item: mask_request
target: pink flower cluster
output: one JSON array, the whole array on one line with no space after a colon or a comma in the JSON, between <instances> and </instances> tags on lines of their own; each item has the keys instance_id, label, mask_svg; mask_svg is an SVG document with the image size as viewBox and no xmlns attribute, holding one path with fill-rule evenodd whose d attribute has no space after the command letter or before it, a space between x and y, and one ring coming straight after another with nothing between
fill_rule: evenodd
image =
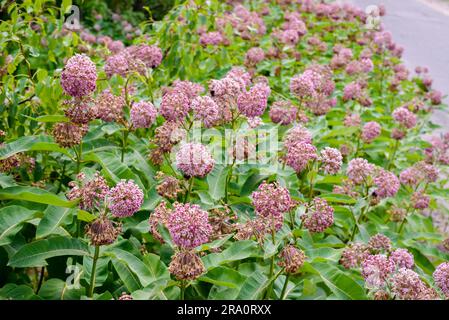
<instances>
[{"instance_id":1,"label":"pink flower cluster","mask_svg":"<svg viewBox=\"0 0 449 320\"><path fill-rule=\"evenodd\" d=\"M352 182L358 185L364 183L369 176L374 172L374 165L370 164L366 159L360 158L355 158L350 161L348 165L347 171L347 175Z\"/></svg>"},{"instance_id":2,"label":"pink flower cluster","mask_svg":"<svg viewBox=\"0 0 449 320\"><path fill-rule=\"evenodd\" d=\"M114 187L109 191L107 196L108 200L108 206L112 214L117 217L128 217L139 211L143 203L144 195L141 189L131 180L122 180Z\"/></svg>"},{"instance_id":3,"label":"pink flower cluster","mask_svg":"<svg viewBox=\"0 0 449 320\"><path fill-rule=\"evenodd\" d=\"M70 200L79 200L79 207L84 210L92 209L95 207L99 207L101 202L109 192L109 187L108 187L105 179L96 171L94 178L90 180L86 180L86 175L83 173L79 173L77 176L77 181L73 181L68 184L71 188L66 197Z\"/></svg>"},{"instance_id":4,"label":"pink flower cluster","mask_svg":"<svg viewBox=\"0 0 449 320\"><path fill-rule=\"evenodd\" d=\"M447 298L449 298L449 262L444 262L439 265L436 269L433 274L433 278L435 282L435 283Z\"/></svg>"},{"instance_id":5,"label":"pink flower cluster","mask_svg":"<svg viewBox=\"0 0 449 320\"><path fill-rule=\"evenodd\" d=\"M163 57L162 50L156 46L150 46L142 44L128 47L107 58L104 69L107 75L110 77L115 74L125 77L129 72L137 72L144 75L146 68L155 68L161 64Z\"/></svg>"},{"instance_id":6,"label":"pink flower cluster","mask_svg":"<svg viewBox=\"0 0 449 320\"><path fill-rule=\"evenodd\" d=\"M339 172L341 168L342 164L342 156L340 151L334 148L326 147L321 152L320 158L321 164L321 170L328 174L335 174Z\"/></svg>"},{"instance_id":7,"label":"pink flower cluster","mask_svg":"<svg viewBox=\"0 0 449 320\"><path fill-rule=\"evenodd\" d=\"M285 188L280 186L276 183L271 183L269 184L264 181L259 187L258 190L252 193L252 203L254 207L257 214L266 218L282 216L285 213L292 209L294 205L294 201L291 199L289 191Z\"/></svg>"},{"instance_id":8,"label":"pink flower cluster","mask_svg":"<svg viewBox=\"0 0 449 320\"><path fill-rule=\"evenodd\" d=\"M204 145L197 143L184 143L180 148L176 155L176 164L177 168L183 172L187 177L204 177L213 169L215 162L214 160Z\"/></svg>"},{"instance_id":9,"label":"pink flower cluster","mask_svg":"<svg viewBox=\"0 0 449 320\"><path fill-rule=\"evenodd\" d=\"M149 102L142 101L132 105L130 112L130 118L134 128L149 128L153 124L155 120L157 115L157 111L153 104Z\"/></svg>"},{"instance_id":10,"label":"pink flower cluster","mask_svg":"<svg viewBox=\"0 0 449 320\"><path fill-rule=\"evenodd\" d=\"M193 101L191 105L194 115L195 119L201 120L203 122L204 126L208 128L213 126L217 124L221 119L221 115L219 107L212 97L206 96L197 96Z\"/></svg>"},{"instance_id":11,"label":"pink flower cluster","mask_svg":"<svg viewBox=\"0 0 449 320\"><path fill-rule=\"evenodd\" d=\"M295 121L297 113L297 108L290 103L292 102L286 101L278 101L274 102L270 109L269 115L273 123L278 123L282 125L288 125Z\"/></svg>"},{"instance_id":12,"label":"pink flower cluster","mask_svg":"<svg viewBox=\"0 0 449 320\"><path fill-rule=\"evenodd\" d=\"M375 183L377 187L374 192L376 196L382 199L384 198L391 197L395 196L398 191L400 187L400 183L398 178L394 173L381 169L374 179L374 183Z\"/></svg>"},{"instance_id":13,"label":"pink flower cluster","mask_svg":"<svg viewBox=\"0 0 449 320\"><path fill-rule=\"evenodd\" d=\"M95 91L96 87L97 74L95 64L85 55L76 54L68 60L61 74L61 85L65 92L69 95L75 97L80 97L85 96Z\"/></svg>"},{"instance_id":14,"label":"pink flower cluster","mask_svg":"<svg viewBox=\"0 0 449 320\"><path fill-rule=\"evenodd\" d=\"M315 198L308 206L305 214L301 216L303 223L304 227L312 233L324 232L328 228L333 225L334 221L334 211L333 207L329 206L326 200L319 198Z\"/></svg>"},{"instance_id":15,"label":"pink flower cluster","mask_svg":"<svg viewBox=\"0 0 449 320\"><path fill-rule=\"evenodd\" d=\"M405 107L401 107L396 109L393 113L393 118L399 123L405 127L409 129L415 127L417 122L417 118L415 114L410 111Z\"/></svg>"},{"instance_id":16,"label":"pink flower cluster","mask_svg":"<svg viewBox=\"0 0 449 320\"><path fill-rule=\"evenodd\" d=\"M173 210L168 217L166 223L167 228L169 231L174 243L179 247L183 249L192 249L200 245L208 242L212 229L212 228L208 220L208 213L200 208L198 205L188 203L184 204L176 203Z\"/></svg>"},{"instance_id":17,"label":"pink flower cluster","mask_svg":"<svg viewBox=\"0 0 449 320\"><path fill-rule=\"evenodd\" d=\"M372 121L365 124L362 130L361 139L366 143L370 143L381 134L381 128L380 124L374 121Z\"/></svg>"},{"instance_id":18,"label":"pink flower cluster","mask_svg":"<svg viewBox=\"0 0 449 320\"><path fill-rule=\"evenodd\" d=\"M259 117L263 114L267 106L268 100L270 93L270 87L262 83L257 83L248 91L243 92L238 96L237 103L238 110L244 115L249 118Z\"/></svg>"}]
</instances>

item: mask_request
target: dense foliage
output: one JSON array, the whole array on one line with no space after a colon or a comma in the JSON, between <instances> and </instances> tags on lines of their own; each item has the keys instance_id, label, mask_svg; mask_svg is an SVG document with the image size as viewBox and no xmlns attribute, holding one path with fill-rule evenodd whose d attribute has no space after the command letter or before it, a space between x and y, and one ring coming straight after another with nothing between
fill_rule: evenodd
<instances>
[{"instance_id":1,"label":"dense foliage","mask_svg":"<svg viewBox=\"0 0 449 320\"><path fill-rule=\"evenodd\" d=\"M69 24L71 2L40 1L2 2L6 18L0 24L1 69L0 176L0 299L437 299L449 299L449 251L446 176L449 159L449 134L436 135L430 117L434 109L443 108L441 93L433 89L427 68L418 66L413 75L401 62L402 50L376 20L386 12L382 7L371 15L353 6L309 0L238 1L192 0L176 6L159 22L141 12L123 15L101 6L85 15L96 21L82 21L78 29Z\"/></svg>"}]
</instances>

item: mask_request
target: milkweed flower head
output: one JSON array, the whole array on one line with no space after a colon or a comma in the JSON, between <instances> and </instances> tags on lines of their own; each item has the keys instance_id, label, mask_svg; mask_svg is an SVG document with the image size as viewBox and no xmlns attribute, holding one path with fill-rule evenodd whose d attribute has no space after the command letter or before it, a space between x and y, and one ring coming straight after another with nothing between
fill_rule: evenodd
<instances>
[{"instance_id":1,"label":"milkweed flower head","mask_svg":"<svg viewBox=\"0 0 449 320\"><path fill-rule=\"evenodd\" d=\"M377 234L373 236L369 240L368 244L368 248L372 253L376 254L384 252L388 252L391 250L392 246L391 240L386 236L382 234Z\"/></svg>"},{"instance_id":2,"label":"milkweed flower head","mask_svg":"<svg viewBox=\"0 0 449 320\"><path fill-rule=\"evenodd\" d=\"M354 183L358 185L363 183L374 171L375 167L374 165L369 163L366 159L360 158L356 158L352 160L351 160L348 165L347 172L348 178Z\"/></svg>"},{"instance_id":3,"label":"milkweed flower head","mask_svg":"<svg viewBox=\"0 0 449 320\"><path fill-rule=\"evenodd\" d=\"M132 105L130 112L130 118L134 128L149 128L153 124L155 120L157 115L157 111L153 104L149 102L142 101Z\"/></svg>"},{"instance_id":4,"label":"milkweed flower head","mask_svg":"<svg viewBox=\"0 0 449 320\"><path fill-rule=\"evenodd\" d=\"M340 151L334 148L326 147L321 152L320 156L321 166L321 170L328 174L335 174L339 172L341 168L342 164L342 156Z\"/></svg>"},{"instance_id":5,"label":"milkweed flower head","mask_svg":"<svg viewBox=\"0 0 449 320\"><path fill-rule=\"evenodd\" d=\"M123 109L125 105L125 101L124 97L120 95L116 95L107 89L100 94L95 103L94 110L95 108L96 117L104 121L109 122L117 121L123 118Z\"/></svg>"},{"instance_id":6,"label":"milkweed flower head","mask_svg":"<svg viewBox=\"0 0 449 320\"><path fill-rule=\"evenodd\" d=\"M305 255L303 251L291 245L288 245L280 252L279 257L280 261L278 263L279 266L285 268L285 273L293 274L297 273L304 263L305 259Z\"/></svg>"},{"instance_id":7,"label":"milkweed flower head","mask_svg":"<svg viewBox=\"0 0 449 320\"><path fill-rule=\"evenodd\" d=\"M182 250L174 254L168 268L169 272L173 275L179 280L186 280L191 281L196 279L206 272L206 269L201 259L198 255L191 251Z\"/></svg>"},{"instance_id":8,"label":"milkweed flower head","mask_svg":"<svg viewBox=\"0 0 449 320\"><path fill-rule=\"evenodd\" d=\"M151 68L155 68L161 64L163 58L163 54L161 49L154 45L149 46L143 44L141 45L131 46L125 49L131 56L134 60L139 60L144 63L146 67Z\"/></svg>"},{"instance_id":9,"label":"milkweed flower head","mask_svg":"<svg viewBox=\"0 0 449 320\"><path fill-rule=\"evenodd\" d=\"M85 96L95 91L96 87L97 73L95 64L91 60L88 56L79 54L77 54L68 60L61 74L61 85L65 92L69 95L75 97L80 97Z\"/></svg>"},{"instance_id":10,"label":"milkweed flower head","mask_svg":"<svg viewBox=\"0 0 449 320\"><path fill-rule=\"evenodd\" d=\"M261 83L257 83L248 91L240 94L237 100L237 106L239 111L246 116L250 118L261 116L264 112L267 106L269 96L271 91L269 87L265 84Z\"/></svg>"},{"instance_id":11,"label":"milkweed flower head","mask_svg":"<svg viewBox=\"0 0 449 320\"><path fill-rule=\"evenodd\" d=\"M209 223L208 213L200 208L198 205L187 203L185 204L175 203L172 211L168 217L166 224L168 230L174 243L180 248L185 249L191 249L208 242L212 231L212 227Z\"/></svg>"},{"instance_id":12,"label":"milkweed flower head","mask_svg":"<svg viewBox=\"0 0 449 320\"><path fill-rule=\"evenodd\" d=\"M288 189L280 186L276 183L267 183L265 180L258 188L258 190L252 193L252 203L254 207L257 214L264 217L281 216L286 212L288 212L294 205L294 203L290 196Z\"/></svg>"},{"instance_id":13,"label":"milkweed flower head","mask_svg":"<svg viewBox=\"0 0 449 320\"><path fill-rule=\"evenodd\" d=\"M265 59L265 55L264 50L258 47L254 47L252 48L251 48L247 51L245 59L247 65L252 66L254 66Z\"/></svg>"},{"instance_id":14,"label":"milkweed flower head","mask_svg":"<svg viewBox=\"0 0 449 320\"><path fill-rule=\"evenodd\" d=\"M101 203L109 192L109 188L105 180L97 171L93 178L89 180L84 173L79 173L76 178L76 181L71 181L68 185L72 188L67 194L67 198L70 200L79 200L79 207L84 210L89 210L95 207L99 207Z\"/></svg>"},{"instance_id":15,"label":"milkweed flower head","mask_svg":"<svg viewBox=\"0 0 449 320\"><path fill-rule=\"evenodd\" d=\"M162 116L166 119L170 121L182 121L186 116L190 110L190 103L189 98L182 90L173 89L164 94L160 106L160 112Z\"/></svg>"},{"instance_id":16,"label":"milkweed flower head","mask_svg":"<svg viewBox=\"0 0 449 320\"><path fill-rule=\"evenodd\" d=\"M393 261L389 259L386 255L380 254L370 255L364 259L361 265L362 275L365 281L365 286L369 289L381 289L385 287L386 283L390 276L395 270L395 265Z\"/></svg>"},{"instance_id":17,"label":"milkweed flower head","mask_svg":"<svg viewBox=\"0 0 449 320\"><path fill-rule=\"evenodd\" d=\"M69 148L80 144L84 136L88 132L88 128L87 124L77 124L70 122L61 122L63 123L58 123L53 126L52 134L56 142L62 147Z\"/></svg>"},{"instance_id":18,"label":"milkweed flower head","mask_svg":"<svg viewBox=\"0 0 449 320\"><path fill-rule=\"evenodd\" d=\"M334 221L334 211L333 207L329 206L326 200L319 198L314 198L312 202L307 206L307 210L305 214L301 216L303 223L304 227L312 233L324 232L328 228L333 225Z\"/></svg>"},{"instance_id":19,"label":"milkweed flower head","mask_svg":"<svg viewBox=\"0 0 449 320\"><path fill-rule=\"evenodd\" d=\"M159 224L166 226L167 224L168 219L172 211L167 206L165 201L161 201L158 205L150 215L148 222L149 222L150 227L150 231L155 239L156 239L162 243L164 242L162 235L160 233L159 228Z\"/></svg>"},{"instance_id":20,"label":"milkweed flower head","mask_svg":"<svg viewBox=\"0 0 449 320\"><path fill-rule=\"evenodd\" d=\"M64 101L63 104L66 108L64 111L65 114L73 123L82 125L88 123L92 120L96 118L96 112L93 99L89 97L84 97L80 99L76 98L71 100Z\"/></svg>"},{"instance_id":21,"label":"milkweed flower head","mask_svg":"<svg viewBox=\"0 0 449 320\"><path fill-rule=\"evenodd\" d=\"M86 234L90 239L91 244L95 246L99 246L113 244L122 231L122 227L121 224L110 220L105 216L101 216L101 217L97 219L90 224L86 226L85 230Z\"/></svg>"},{"instance_id":22,"label":"milkweed flower head","mask_svg":"<svg viewBox=\"0 0 449 320\"><path fill-rule=\"evenodd\" d=\"M427 295L428 289L417 273L412 270L404 268L402 268L392 276L391 283L391 290L396 300L427 300Z\"/></svg>"},{"instance_id":23,"label":"milkweed flower head","mask_svg":"<svg viewBox=\"0 0 449 320\"><path fill-rule=\"evenodd\" d=\"M408 109L409 108L403 107L398 107L393 113L393 118L399 123L405 127L409 129L410 129L416 126L417 120L417 116Z\"/></svg>"},{"instance_id":24,"label":"milkweed flower head","mask_svg":"<svg viewBox=\"0 0 449 320\"><path fill-rule=\"evenodd\" d=\"M408 250L400 248L395 250L391 253L390 258L395 264L397 268L401 268L412 269L414 265L414 257Z\"/></svg>"},{"instance_id":25,"label":"milkweed flower head","mask_svg":"<svg viewBox=\"0 0 449 320\"><path fill-rule=\"evenodd\" d=\"M426 209L429 207L430 201L430 197L420 192L414 192L412 195L411 200L413 207L414 208L420 210Z\"/></svg>"},{"instance_id":26,"label":"milkweed flower head","mask_svg":"<svg viewBox=\"0 0 449 320\"><path fill-rule=\"evenodd\" d=\"M444 262L439 265L436 269L433 274L433 278L435 283L442 292L448 299L449 297L449 262Z\"/></svg>"},{"instance_id":27,"label":"milkweed flower head","mask_svg":"<svg viewBox=\"0 0 449 320\"><path fill-rule=\"evenodd\" d=\"M285 159L286 164L292 168L298 173L299 173L306 169L310 162L315 160L318 158L317 151L316 147L310 143L304 142L299 142L299 143L290 147L287 152Z\"/></svg>"},{"instance_id":28,"label":"milkweed flower head","mask_svg":"<svg viewBox=\"0 0 449 320\"><path fill-rule=\"evenodd\" d=\"M357 114L349 114L345 116L344 121L344 126L349 127L359 127L361 123L361 119L359 115Z\"/></svg>"},{"instance_id":29,"label":"milkweed flower head","mask_svg":"<svg viewBox=\"0 0 449 320\"><path fill-rule=\"evenodd\" d=\"M175 90L181 92L185 94L189 100L189 104L205 90L204 87L199 84L190 81L182 80L175 80L172 85L171 90Z\"/></svg>"},{"instance_id":30,"label":"milkweed flower head","mask_svg":"<svg viewBox=\"0 0 449 320\"><path fill-rule=\"evenodd\" d=\"M274 102L270 109L269 115L273 123L278 123L283 125L287 125L292 123L296 118L297 112L297 108L290 103L292 102L286 101L277 101L275 102Z\"/></svg>"},{"instance_id":31,"label":"milkweed flower head","mask_svg":"<svg viewBox=\"0 0 449 320\"><path fill-rule=\"evenodd\" d=\"M142 190L138 187L136 183L131 180L121 180L118 184L109 191L107 196L108 206L112 214L116 217L128 217L139 211L143 203L144 197Z\"/></svg>"},{"instance_id":32,"label":"milkweed flower head","mask_svg":"<svg viewBox=\"0 0 449 320\"><path fill-rule=\"evenodd\" d=\"M390 197L394 197L399 190L400 186L399 180L395 174L386 170L380 169L379 173L374 177L374 182L377 187L374 192L375 196L381 199Z\"/></svg>"},{"instance_id":33,"label":"milkweed flower head","mask_svg":"<svg viewBox=\"0 0 449 320\"><path fill-rule=\"evenodd\" d=\"M287 150L291 149L294 146L302 142L304 142L310 144L312 143L312 134L307 129L300 125L298 125L289 130L284 141L284 145Z\"/></svg>"},{"instance_id":34,"label":"milkweed flower head","mask_svg":"<svg viewBox=\"0 0 449 320\"><path fill-rule=\"evenodd\" d=\"M214 168L215 162L211 155L208 151L204 145L197 143L184 143L180 148L176 155L176 165L178 169L182 171L185 176L190 177L204 177Z\"/></svg>"},{"instance_id":35,"label":"milkweed flower head","mask_svg":"<svg viewBox=\"0 0 449 320\"><path fill-rule=\"evenodd\" d=\"M201 34L200 39L200 44L203 46L209 46L207 45L217 46L223 44L225 39L224 39L223 35L220 32L212 31L210 32L209 32Z\"/></svg>"},{"instance_id":36,"label":"milkweed flower head","mask_svg":"<svg viewBox=\"0 0 449 320\"><path fill-rule=\"evenodd\" d=\"M360 265L369 254L368 248L365 244L359 243L352 243L343 250L339 263L345 268L348 269L359 267Z\"/></svg>"},{"instance_id":37,"label":"milkweed flower head","mask_svg":"<svg viewBox=\"0 0 449 320\"><path fill-rule=\"evenodd\" d=\"M362 140L366 143L370 143L381 134L381 128L380 124L374 121L372 121L365 124L362 130L362 134L361 136Z\"/></svg>"}]
</instances>

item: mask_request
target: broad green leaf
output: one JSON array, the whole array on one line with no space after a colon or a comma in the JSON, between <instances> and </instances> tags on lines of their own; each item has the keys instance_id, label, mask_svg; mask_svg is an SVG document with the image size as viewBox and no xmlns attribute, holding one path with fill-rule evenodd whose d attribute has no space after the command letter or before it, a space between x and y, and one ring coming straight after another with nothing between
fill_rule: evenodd
<instances>
[{"instance_id":1,"label":"broad green leaf","mask_svg":"<svg viewBox=\"0 0 449 320\"><path fill-rule=\"evenodd\" d=\"M14 186L0 190L0 200L20 200L51 205L56 206L69 208L73 208L77 203L77 201L69 201L62 198L48 191L39 188L33 187L18 186Z\"/></svg>"},{"instance_id":2,"label":"broad green leaf","mask_svg":"<svg viewBox=\"0 0 449 320\"><path fill-rule=\"evenodd\" d=\"M44 215L36 229L36 238L42 238L47 236L51 234L63 223L66 218L74 213L76 209L52 206L48 206L44 213Z\"/></svg>"},{"instance_id":3,"label":"broad green leaf","mask_svg":"<svg viewBox=\"0 0 449 320\"><path fill-rule=\"evenodd\" d=\"M228 248L224 250L220 253L212 253L202 258L204 263L207 270L214 268L222 264L228 263L234 261L242 260L252 256L260 255L260 250L256 242L249 240L245 240L232 243Z\"/></svg>"},{"instance_id":4,"label":"broad green leaf","mask_svg":"<svg viewBox=\"0 0 449 320\"><path fill-rule=\"evenodd\" d=\"M121 260L120 260L113 258L111 260L114 267L116 271L123 283L130 292L136 291L137 290L141 288L142 286L136 274L132 271L127 263Z\"/></svg>"},{"instance_id":5,"label":"broad green leaf","mask_svg":"<svg viewBox=\"0 0 449 320\"><path fill-rule=\"evenodd\" d=\"M220 266L209 271L204 275L197 280L207 282L215 285L224 286L232 288L239 288L246 279L246 277L238 272L230 268Z\"/></svg>"},{"instance_id":6,"label":"broad green leaf","mask_svg":"<svg viewBox=\"0 0 449 320\"><path fill-rule=\"evenodd\" d=\"M58 236L43 240L39 240L28 244L19 249L17 253L11 258L8 264L9 266L21 268L28 267L38 267L47 266L46 259L58 256L76 255L78 256L89 255L88 247L86 243L79 239L75 239Z\"/></svg>"},{"instance_id":7,"label":"broad green leaf","mask_svg":"<svg viewBox=\"0 0 449 320\"><path fill-rule=\"evenodd\" d=\"M219 200L225 196L226 185L226 181L228 176L229 171L229 167L226 167L222 165L216 165L213 170L209 173L207 177L207 181L209 186L209 193L211 197L215 200Z\"/></svg>"},{"instance_id":8,"label":"broad green leaf","mask_svg":"<svg viewBox=\"0 0 449 320\"><path fill-rule=\"evenodd\" d=\"M336 267L331 264L327 263L314 263L312 268L314 268L328 288L329 288L338 299L349 300L365 300L366 296L365 289L351 277L346 274ZM313 265L309 265L310 267Z\"/></svg>"},{"instance_id":9,"label":"broad green leaf","mask_svg":"<svg viewBox=\"0 0 449 320\"><path fill-rule=\"evenodd\" d=\"M257 300L262 299L262 295L268 287L269 283L269 279L265 274L261 273L255 273L247 278L245 282L242 285L239 293L236 299L239 300Z\"/></svg>"},{"instance_id":10,"label":"broad green leaf","mask_svg":"<svg viewBox=\"0 0 449 320\"><path fill-rule=\"evenodd\" d=\"M12 300L33 300L40 299L34 293L32 288L30 286L24 285L18 285L11 283L10 283L1 288L0 291L0 300L4 299L7 300L11 299Z\"/></svg>"},{"instance_id":11,"label":"broad green leaf","mask_svg":"<svg viewBox=\"0 0 449 320\"><path fill-rule=\"evenodd\" d=\"M15 234L21 230L22 224L28 220L33 218L35 212L20 206L12 206L5 207L0 209L0 246L2 246L11 243Z\"/></svg>"},{"instance_id":12,"label":"broad green leaf","mask_svg":"<svg viewBox=\"0 0 449 320\"><path fill-rule=\"evenodd\" d=\"M12 142L6 144L0 148L0 160L2 160L20 152L33 151L45 151L56 152L64 154L71 157L71 154L65 149L60 147L58 144L54 143L53 139L47 136L26 136L18 139Z\"/></svg>"},{"instance_id":13,"label":"broad green leaf","mask_svg":"<svg viewBox=\"0 0 449 320\"><path fill-rule=\"evenodd\" d=\"M340 194L331 194L333 193L329 194L320 195L320 198L324 199L329 202L332 203L351 204L355 204L356 202L356 200L346 195Z\"/></svg>"},{"instance_id":14,"label":"broad green leaf","mask_svg":"<svg viewBox=\"0 0 449 320\"><path fill-rule=\"evenodd\" d=\"M76 284L79 279L73 279L73 284L67 282L57 278L53 278L44 282L39 292L39 296L44 299L49 300L79 300L86 290L78 284L78 287Z\"/></svg>"},{"instance_id":15,"label":"broad green leaf","mask_svg":"<svg viewBox=\"0 0 449 320\"><path fill-rule=\"evenodd\" d=\"M144 258L144 261L141 260L136 256L129 252L117 248L113 248L109 251L105 252L106 255L111 256L113 263L116 261L120 262L120 264L125 265L131 272L137 276L137 278L144 288L151 283L163 277L168 277L168 273L165 268L162 268L163 265L160 261L157 256L153 255L149 255Z\"/></svg>"}]
</instances>

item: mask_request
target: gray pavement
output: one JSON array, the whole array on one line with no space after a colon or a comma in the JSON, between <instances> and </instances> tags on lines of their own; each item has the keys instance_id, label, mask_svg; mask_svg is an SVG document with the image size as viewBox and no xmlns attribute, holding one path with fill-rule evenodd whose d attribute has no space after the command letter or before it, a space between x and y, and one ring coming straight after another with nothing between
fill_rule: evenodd
<instances>
[{"instance_id":1,"label":"gray pavement","mask_svg":"<svg viewBox=\"0 0 449 320\"><path fill-rule=\"evenodd\" d=\"M449 95L449 7L439 5L438 1L432 0L345 0L364 9L370 5L375 5L384 4L387 10L387 15L381 18L386 29L392 32L394 40L405 48L403 58L406 65L414 72L415 66L426 66L430 69L430 74L434 80L433 85L434 88L443 92L443 95ZM449 110L445 112L436 111L433 116L433 121L445 127L444 129L449 130ZM445 103L449 104L449 98L445 98Z\"/></svg>"}]
</instances>

